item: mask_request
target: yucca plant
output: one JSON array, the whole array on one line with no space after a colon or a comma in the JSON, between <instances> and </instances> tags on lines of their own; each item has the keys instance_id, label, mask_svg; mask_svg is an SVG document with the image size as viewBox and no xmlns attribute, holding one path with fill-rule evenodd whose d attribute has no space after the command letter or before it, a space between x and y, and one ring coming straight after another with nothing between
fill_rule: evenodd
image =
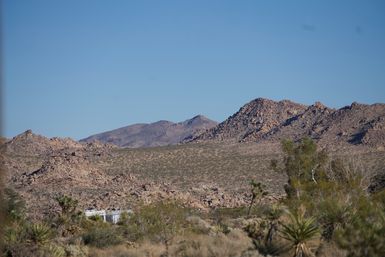
<instances>
[{"instance_id":1,"label":"yucca plant","mask_svg":"<svg viewBox=\"0 0 385 257\"><path fill-rule=\"evenodd\" d=\"M307 242L315 238L319 233L319 229L315 222L315 218L305 218L304 212L301 209L294 213L289 212L290 224L282 224L281 235L282 237L290 242L290 250L294 248L294 253L293 257L309 257L314 255L308 247Z\"/></svg>"},{"instance_id":2,"label":"yucca plant","mask_svg":"<svg viewBox=\"0 0 385 257\"><path fill-rule=\"evenodd\" d=\"M51 236L51 231L50 227L45 224L41 223L37 223L35 224L31 224L28 228L27 232L28 238L33 243L42 245L48 242Z\"/></svg>"},{"instance_id":3,"label":"yucca plant","mask_svg":"<svg viewBox=\"0 0 385 257\"><path fill-rule=\"evenodd\" d=\"M56 257L63 257L67 256L65 249L61 246L56 244L49 244L40 250L41 254L41 255L45 256Z\"/></svg>"}]
</instances>

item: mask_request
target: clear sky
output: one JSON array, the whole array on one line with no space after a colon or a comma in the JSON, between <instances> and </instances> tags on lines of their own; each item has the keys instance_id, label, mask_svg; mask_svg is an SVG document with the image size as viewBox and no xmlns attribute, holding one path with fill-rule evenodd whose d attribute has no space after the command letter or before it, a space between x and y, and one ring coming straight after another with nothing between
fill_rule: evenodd
<instances>
[{"instance_id":1,"label":"clear sky","mask_svg":"<svg viewBox=\"0 0 385 257\"><path fill-rule=\"evenodd\" d=\"M152 0L65 0L61 1L45 0L3 0L3 52L4 96L3 113L5 117L4 136L11 137L28 129L46 136L72 137L78 139L97 133L131 124L161 120L181 121L192 117L197 114L203 114L212 119L222 121L235 112L243 105L254 98L263 97L275 100L287 99L306 104L320 101L329 106L338 108L356 101L364 103L385 102L385 1L363 0L282 1L234 0Z\"/></svg>"}]
</instances>

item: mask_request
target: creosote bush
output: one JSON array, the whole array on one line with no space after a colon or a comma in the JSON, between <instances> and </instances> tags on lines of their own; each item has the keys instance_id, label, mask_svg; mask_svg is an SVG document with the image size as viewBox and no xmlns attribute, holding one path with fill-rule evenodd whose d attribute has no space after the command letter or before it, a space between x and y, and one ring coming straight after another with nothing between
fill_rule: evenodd
<instances>
[{"instance_id":1,"label":"creosote bush","mask_svg":"<svg viewBox=\"0 0 385 257\"><path fill-rule=\"evenodd\" d=\"M142 206L138 212L136 212L128 219L126 224L123 224L125 237L131 241L136 241L145 239L165 244L167 246L173 237L183 232L187 225L186 219L188 210L179 204L174 202L158 202L154 204Z\"/></svg>"},{"instance_id":2,"label":"creosote bush","mask_svg":"<svg viewBox=\"0 0 385 257\"><path fill-rule=\"evenodd\" d=\"M337 229L334 237L337 243L340 247L348 252L348 257L376 257L385 256L385 191L383 191L372 197L372 199L364 198L360 199L356 211L352 216L349 223L348 223L342 228Z\"/></svg>"},{"instance_id":3,"label":"creosote bush","mask_svg":"<svg viewBox=\"0 0 385 257\"><path fill-rule=\"evenodd\" d=\"M89 245L94 246L99 248L103 248L112 246L117 245L123 242L123 238L122 236L116 228L108 224L104 224L97 226L93 227L89 230L83 235L83 240L86 245Z\"/></svg>"}]
</instances>

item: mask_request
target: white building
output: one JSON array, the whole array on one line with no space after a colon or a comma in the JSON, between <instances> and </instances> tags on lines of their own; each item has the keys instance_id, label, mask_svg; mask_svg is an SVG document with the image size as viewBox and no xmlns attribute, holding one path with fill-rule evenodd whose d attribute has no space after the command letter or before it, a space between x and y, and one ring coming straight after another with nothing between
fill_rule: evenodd
<instances>
[{"instance_id":1,"label":"white building","mask_svg":"<svg viewBox=\"0 0 385 257\"><path fill-rule=\"evenodd\" d=\"M88 219L89 218L93 216L99 216L104 220L102 221L106 221L106 211L104 210L100 210L88 209L86 210L85 211L85 215Z\"/></svg>"},{"instance_id":2,"label":"white building","mask_svg":"<svg viewBox=\"0 0 385 257\"><path fill-rule=\"evenodd\" d=\"M103 220L105 222L109 222L115 224L119 222L121 214L125 212L129 214L133 213L132 212L131 210L107 210L109 211L103 210L99 210L87 209L89 210L85 210L85 216L88 218L94 216L100 216Z\"/></svg>"}]
</instances>

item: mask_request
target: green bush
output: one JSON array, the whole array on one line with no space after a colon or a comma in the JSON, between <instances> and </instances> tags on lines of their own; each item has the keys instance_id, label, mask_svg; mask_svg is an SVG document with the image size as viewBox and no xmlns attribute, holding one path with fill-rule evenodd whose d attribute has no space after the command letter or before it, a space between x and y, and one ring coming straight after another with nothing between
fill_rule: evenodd
<instances>
[{"instance_id":1,"label":"green bush","mask_svg":"<svg viewBox=\"0 0 385 257\"><path fill-rule=\"evenodd\" d=\"M187 226L186 218L188 213L188 210L177 203L173 202L157 202L157 203L145 206L142 207L139 211L135 213L129 218L128 222L124 227L124 234L130 241L147 240L164 244L166 248L173 237L181 233Z\"/></svg>"},{"instance_id":2,"label":"green bush","mask_svg":"<svg viewBox=\"0 0 385 257\"><path fill-rule=\"evenodd\" d=\"M283 167L280 167L277 160L271 160L271 167L276 171L285 173L288 177L288 183L285 187L285 190L289 198L300 197L301 193L301 186L305 183L311 182L315 184L320 180L325 178L326 173L325 168L327 163L328 157L327 153L324 151L317 151L317 146L315 142L309 138L303 138L300 142L296 143L290 140L282 140L282 150L284 154Z\"/></svg>"},{"instance_id":3,"label":"green bush","mask_svg":"<svg viewBox=\"0 0 385 257\"><path fill-rule=\"evenodd\" d=\"M58 257L65 256L59 254L60 247L53 247L55 246L52 241L53 232L49 226L43 223L37 223L33 224L25 222L19 222L17 223L13 223L12 226L8 226L5 231L4 240L5 247L4 248L4 255L7 256L17 257L40 256L44 257L47 256Z\"/></svg>"},{"instance_id":4,"label":"green bush","mask_svg":"<svg viewBox=\"0 0 385 257\"><path fill-rule=\"evenodd\" d=\"M335 239L340 247L348 251L348 257L381 257L385 256L385 207L383 204L385 201L385 191L375 199L365 198L360 199L359 206L357 210L354 214L350 222L336 231Z\"/></svg>"},{"instance_id":5,"label":"green bush","mask_svg":"<svg viewBox=\"0 0 385 257\"><path fill-rule=\"evenodd\" d=\"M94 226L83 235L83 240L86 245L89 245L101 248L107 247L119 244L123 242L123 239L119 230L118 230L113 227L106 224L105 226Z\"/></svg>"},{"instance_id":6,"label":"green bush","mask_svg":"<svg viewBox=\"0 0 385 257\"><path fill-rule=\"evenodd\" d=\"M9 188L5 188L4 191L4 206L6 214L8 221L20 221L24 219L25 217L25 201L20 197L18 193L16 193L13 189Z\"/></svg>"},{"instance_id":7,"label":"green bush","mask_svg":"<svg viewBox=\"0 0 385 257\"><path fill-rule=\"evenodd\" d=\"M298 211L304 205L309 215L314 218L313 223L319 224L325 243L333 245L337 244L342 250L347 250L347 257L385 256L385 193L378 193L372 196L367 193L367 178L358 172L353 165L346 164L340 159L332 160L326 168L327 156L326 152L317 152L315 143L306 138L297 144L290 141L283 141L282 148L285 155L283 168L279 167L278 161L272 161L272 167L276 170L283 170L288 176L288 197L285 203L294 212ZM288 240L295 231L294 228L283 224L283 232ZM291 240L299 245L297 238L292 236Z\"/></svg>"}]
</instances>

